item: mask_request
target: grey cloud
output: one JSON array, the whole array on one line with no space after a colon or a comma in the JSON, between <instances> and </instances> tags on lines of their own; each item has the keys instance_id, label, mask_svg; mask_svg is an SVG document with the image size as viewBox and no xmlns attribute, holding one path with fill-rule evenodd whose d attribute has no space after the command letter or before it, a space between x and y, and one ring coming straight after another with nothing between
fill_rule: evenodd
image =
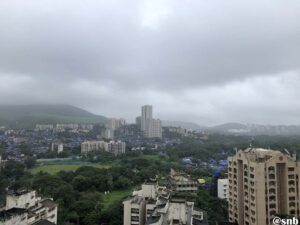
<instances>
[{"instance_id":1,"label":"grey cloud","mask_svg":"<svg viewBox=\"0 0 300 225\"><path fill-rule=\"evenodd\" d=\"M276 84L292 96L277 96L277 91L271 88L266 92L260 92L258 97L266 101L274 95L278 97L279 102L295 105L296 93L279 82L278 77L287 77L286 82L300 82L285 74L290 71L299 75L300 61L300 2L295 0L286 2L276 0L256 1L244 1L240 2L215 0L210 1L148 0L105 1L43 0L15 1L3 0L0 4L0 81L9 82L11 88L0 89L1 98L0 103L11 101L16 103L49 102L67 102L87 108L97 113L120 115L125 114L129 119L139 112L139 104L150 103L157 104L158 113L166 119L183 119L187 117L202 123L212 123L219 118L220 122L230 120L234 112L223 102L236 106L241 113L254 108L254 103L247 106L225 99L215 97L209 90L216 88L216 93L223 96L229 92L226 87L234 88L237 81L246 86L258 78L266 82L276 78ZM289 118L283 118L281 108L274 103L268 106L270 110L276 109L283 122ZM250 88L242 97L247 101L256 102ZM251 121L261 117L257 113L252 117L246 113L244 117ZM185 94L192 90L196 90L195 97ZM192 104L201 104L195 113ZM261 103L257 103L263 110L267 108ZM270 121L276 122L276 115ZM253 88L260 86L253 83ZM183 108L178 111L178 104ZM233 94L226 97L232 98ZM123 110L118 110L119 105Z\"/></svg>"}]
</instances>

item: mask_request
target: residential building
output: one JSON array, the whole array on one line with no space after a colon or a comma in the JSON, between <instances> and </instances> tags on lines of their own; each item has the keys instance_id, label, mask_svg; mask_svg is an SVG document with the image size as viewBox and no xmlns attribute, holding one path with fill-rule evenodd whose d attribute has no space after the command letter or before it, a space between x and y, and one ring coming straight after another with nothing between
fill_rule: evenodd
<instances>
[{"instance_id":1,"label":"residential building","mask_svg":"<svg viewBox=\"0 0 300 225\"><path fill-rule=\"evenodd\" d=\"M150 181L143 184L141 190L134 191L131 197L123 201L124 209L124 217L123 224L126 225L158 225L181 224L190 225L207 224L206 213L203 211L194 207L194 202L189 202L183 199L173 198L172 196L172 192L165 187L159 186L156 181Z\"/></svg>"},{"instance_id":2,"label":"residential building","mask_svg":"<svg viewBox=\"0 0 300 225\"><path fill-rule=\"evenodd\" d=\"M145 224L145 209L146 202L144 198L140 196L135 196L123 202L124 206L124 216L123 221L124 221L123 225L131 225L135 224L137 225L141 225Z\"/></svg>"},{"instance_id":3,"label":"residential building","mask_svg":"<svg viewBox=\"0 0 300 225\"><path fill-rule=\"evenodd\" d=\"M111 141L107 143L107 151L111 153L116 156L122 154L124 154L126 149L126 145L125 142L119 141Z\"/></svg>"},{"instance_id":4,"label":"residential building","mask_svg":"<svg viewBox=\"0 0 300 225\"><path fill-rule=\"evenodd\" d=\"M169 177L170 183L172 187L175 192L185 192L196 193L198 189L198 182L190 178L187 174L178 172L173 169L171 169L170 175Z\"/></svg>"},{"instance_id":5,"label":"residential building","mask_svg":"<svg viewBox=\"0 0 300 225\"><path fill-rule=\"evenodd\" d=\"M86 141L81 144L81 154L86 154L89 152L104 151L109 152L115 155L116 156L120 154L124 154L126 150L126 143L121 141L112 141L108 142L102 141Z\"/></svg>"},{"instance_id":6,"label":"residential building","mask_svg":"<svg viewBox=\"0 0 300 225\"><path fill-rule=\"evenodd\" d=\"M78 124L56 124L56 129L57 131L72 130L78 130L79 126Z\"/></svg>"},{"instance_id":7,"label":"residential building","mask_svg":"<svg viewBox=\"0 0 300 225\"><path fill-rule=\"evenodd\" d=\"M287 215L299 218L299 204L300 200L299 195L299 180L300 166L296 159L295 155L285 154L279 151L256 148L249 148L244 151L240 150L233 156L228 158L228 173L229 195L229 222L236 222L245 225L269 225L273 224L273 218L277 215Z\"/></svg>"},{"instance_id":8,"label":"residential building","mask_svg":"<svg viewBox=\"0 0 300 225\"><path fill-rule=\"evenodd\" d=\"M153 119L152 114L152 106L150 105L144 105L143 107L142 105L141 116L141 130L145 132L147 128L147 121L149 121Z\"/></svg>"},{"instance_id":9,"label":"residential building","mask_svg":"<svg viewBox=\"0 0 300 225\"><path fill-rule=\"evenodd\" d=\"M153 119L152 114L152 106L150 105L145 105L143 106L142 106L141 125L141 130L147 138L162 138L162 125L160 120L158 119Z\"/></svg>"},{"instance_id":10,"label":"residential building","mask_svg":"<svg viewBox=\"0 0 300 225\"><path fill-rule=\"evenodd\" d=\"M79 128L83 130L89 130L87 131L93 130L94 126L93 124L81 124L80 123Z\"/></svg>"},{"instance_id":11,"label":"residential building","mask_svg":"<svg viewBox=\"0 0 300 225\"><path fill-rule=\"evenodd\" d=\"M162 138L162 124L160 120L158 119L153 119L149 120L146 120L146 131L145 129L144 133L147 138Z\"/></svg>"},{"instance_id":12,"label":"residential building","mask_svg":"<svg viewBox=\"0 0 300 225\"><path fill-rule=\"evenodd\" d=\"M218 198L223 199L229 200L228 199L228 179L218 179L218 184L217 182L218 190Z\"/></svg>"},{"instance_id":13,"label":"residential building","mask_svg":"<svg viewBox=\"0 0 300 225\"><path fill-rule=\"evenodd\" d=\"M8 161L6 160L4 160L2 159L2 155L0 155L0 172L3 166L4 167L6 162Z\"/></svg>"},{"instance_id":14,"label":"residential building","mask_svg":"<svg viewBox=\"0 0 300 225\"><path fill-rule=\"evenodd\" d=\"M48 130L53 130L54 126L51 124L36 124L35 130L39 131Z\"/></svg>"},{"instance_id":15,"label":"residential building","mask_svg":"<svg viewBox=\"0 0 300 225\"><path fill-rule=\"evenodd\" d=\"M122 126L126 125L126 120L122 118L109 118L106 123L106 128L108 129L115 130L121 127Z\"/></svg>"},{"instance_id":16,"label":"residential building","mask_svg":"<svg viewBox=\"0 0 300 225\"><path fill-rule=\"evenodd\" d=\"M141 127L141 116L137 116L139 117L136 117L136 125L140 127Z\"/></svg>"},{"instance_id":17,"label":"residential building","mask_svg":"<svg viewBox=\"0 0 300 225\"><path fill-rule=\"evenodd\" d=\"M57 224L57 213L58 205L51 199L47 198L43 199L37 196L36 191L20 191L16 192L9 192L6 197L6 205L0 213L0 225L12 225L16 224L21 225L26 225L41 224L42 221L48 221L48 224Z\"/></svg>"},{"instance_id":18,"label":"residential building","mask_svg":"<svg viewBox=\"0 0 300 225\"><path fill-rule=\"evenodd\" d=\"M106 128L102 133L102 135L101 136L106 139L114 139L114 130L112 129Z\"/></svg>"},{"instance_id":19,"label":"residential building","mask_svg":"<svg viewBox=\"0 0 300 225\"><path fill-rule=\"evenodd\" d=\"M101 151L105 151L107 148L107 143L104 141L86 141L81 144L81 154L85 154L89 152Z\"/></svg>"},{"instance_id":20,"label":"residential building","mask_svg":"<svg viewBox=\"0 0 300 225\"><path fill-rule=\"evenodd\" d=\"M57 151L55 152L59 153L63 152L63 147L64 149L63 144L64 143L52 143L51 146L51 151Z\"/></svg>"}]
</instances>

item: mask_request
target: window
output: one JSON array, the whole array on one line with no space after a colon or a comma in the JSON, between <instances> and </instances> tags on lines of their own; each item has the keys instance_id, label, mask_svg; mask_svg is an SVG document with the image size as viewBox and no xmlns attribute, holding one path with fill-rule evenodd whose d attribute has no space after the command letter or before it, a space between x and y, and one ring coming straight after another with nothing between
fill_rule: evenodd
<instances>
[{"instance_id":1,"label":"window","mask_svg":"<svg viewBox=\"0 0 300 225\"><path fill-rule=\"evenodd\" d=\"M269 179L275 179L275 175L273 174L269 174Z\"/></svg>"},{"instance_id":2,"label":"window","mask_svg":"<svg viewBox=\"0 0 300 225\"><path fill-rule=\"evenodd\" d=\"M139 221L139 217L137 216L131 216L131 221Z\"/></svg>"},{"instance_id":3,"label":"window","mask_svg":"<svg viewBox=\"0 0 300 225\"><path fill-rule=\"evenodd\" d=\"M289 193L294 193L295 192L295 188L289 188Z\"/></svg>"},{"instance_id":4,"label":"window","mask_svg":"<svg viewBox=\"0 0 300 225\"><path fill-rule=\"evenodd\" d=\"M274 172L275 170L274 166L270 166L268 169L269 172Z\"/></svg>"},{"instance_id":5,"label":"window","mask_svg":"<svg viewBox=\"0 0 300 225\"><path fill-rule=\"evenodd\" d=\"M132 208L131 211L131 213L135 213L138 214L139 213L139 209L135 208Z\"/></svg>"}]
</instances>

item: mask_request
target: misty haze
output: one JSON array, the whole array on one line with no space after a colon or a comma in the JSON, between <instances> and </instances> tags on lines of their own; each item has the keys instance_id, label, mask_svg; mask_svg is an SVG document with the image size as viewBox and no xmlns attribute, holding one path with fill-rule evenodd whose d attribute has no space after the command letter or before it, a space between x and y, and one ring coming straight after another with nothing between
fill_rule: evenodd
<instances>
[{"instance_id":1,"label":"misty haze","mask_svg":"<svg viewBox=\"0 0 300 225\"><path fill-rule=\"evenodd\" d=\"M300 224L300 166L299 161L300 143L300 2L295 0L286 1L272 0L233 1L209 0L97 0L0 0L0 225L211 225L263 225Z\"/></svg>"}]
</instances>

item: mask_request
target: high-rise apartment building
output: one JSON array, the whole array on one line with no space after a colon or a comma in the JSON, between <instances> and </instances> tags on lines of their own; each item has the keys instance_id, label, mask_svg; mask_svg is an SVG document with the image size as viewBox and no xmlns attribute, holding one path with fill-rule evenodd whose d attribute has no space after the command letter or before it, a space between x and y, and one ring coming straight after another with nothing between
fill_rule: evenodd
<instances>
[{"instance_id":1,"label":"high-rise apartment building","mask_svg":"<svg viewBox=\"0 0 300 225\"><path fill-rule=\"evenodd\" d=\"M150 105L144 105L143 107L142 105L141 116L141 130L145 132L147 128L147 123L153 119L152 114L152 106Z\"/></svg>"},{"instance_id":2,"label":"high-rise apartment building","mask_svg":"<svg viewBox=\"0 0 300 225\"><path fill-rule=\"evenodd\" d=\"M267 149L249 148L244 151L240 150L232 157L228 157L229 204L229 221L244 225L269 225L273 224L273 218L277 215L287 215L299 217L299 204L300 200L299 195L299 175L300 169L299 162L296 161L296 157L277 151Z\"/></svg>"},{"instance_id":3,"label":"high-rise apartment building","mask_svg":"<svg viewBox=\"0 0 300 225\"><path fill-rule=\"evenodd\" d=\"M141 127L141 116L137 116L139 117L136 117L136 125L140 127Z\"/></svg>"},{"instance_id":4,"label":"high-rise apartment building","mask_svg":"<svg viewBox=\"0 0 300 225\"><path fill-rule=\"evenodd\" d=\"M141 130L147 138L162 138L162 125L160 120L158 119L153 119L152 114L152 106L150 105L144 105L146 106L142 106L141 125Z\"/></svg>"}]
</instances>

